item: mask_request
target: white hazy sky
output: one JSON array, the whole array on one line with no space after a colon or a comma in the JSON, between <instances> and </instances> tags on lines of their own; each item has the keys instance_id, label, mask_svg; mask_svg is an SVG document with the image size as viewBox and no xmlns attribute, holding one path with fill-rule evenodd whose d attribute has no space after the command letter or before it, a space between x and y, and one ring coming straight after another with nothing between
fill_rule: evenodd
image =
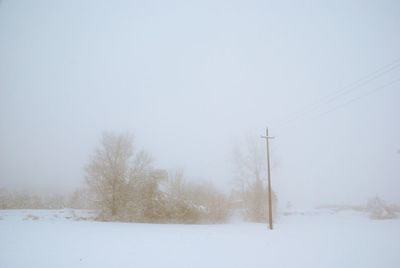
<instances>
[{"instance_id":1,"label":"white hazy sky","mask_svg":"<svg viewBox=\"0 0 400 268\"><path fill-rule=\"evenodd\" d=\"M294 204L359 203L374 195L380 195L390 202L400 202L400 82L395 83L367 96L368 92L400 78L400 62L378 78L330 102L317 101L400 58L400 3L396 1L161 1L55 1L1 0L0 5L0 187L28 188L70 191L84 182L83 168L98 142L103 131L132 132L139 147L146 149L155 157L157 166L166 168L183 167L190 178L213 180L217 185L229 187L232 177L231 153L233 144L247 133L262 134L266 125L277 139L272 141L273 185L283 206L288 200ZM316 101L317 106L308 113L300 113ZM336 107L360 97L360 99L342 107Z\"/></svg>"}]
</instances>

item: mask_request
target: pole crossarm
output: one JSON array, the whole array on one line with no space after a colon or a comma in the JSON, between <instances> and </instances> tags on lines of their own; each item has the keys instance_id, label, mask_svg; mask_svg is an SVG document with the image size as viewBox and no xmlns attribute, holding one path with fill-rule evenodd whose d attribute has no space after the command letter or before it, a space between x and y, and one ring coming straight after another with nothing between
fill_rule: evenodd
<instances>
[{"instance_id":1,"label":"pole crossarm","mask_svg":"<svg viewBox=\"0 0 400 268\"><path fill-rule=\"evenodd\" d=\"M266 139L273 139L276 137L270 136L261 136L261 138Z\"/></svg>"}]
</instances>

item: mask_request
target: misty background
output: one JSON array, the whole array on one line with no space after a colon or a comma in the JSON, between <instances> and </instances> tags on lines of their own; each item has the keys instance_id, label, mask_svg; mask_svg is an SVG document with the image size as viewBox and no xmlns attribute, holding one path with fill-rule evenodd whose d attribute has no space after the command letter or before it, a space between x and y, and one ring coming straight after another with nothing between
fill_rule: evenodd
<instances>
[{"instance_id":1,"label":"misty background","mask_svg":"<svg viewBox=\"0 0 400 268\"><path fill-rule=\"evenodd\" d=\"M0 187L64 193L69 193L84 184L84 167L104 131L134 133L136 145L152 154L158 168L183 168L191 180L210 180L222 189L231 190L234 174L231 149L249 135L257 138L264 133L266 125L275 139L271 140L272 184L281 206L289 202L296 206L310 206L329 203L360 203L377 194L390 202L400 202L400 165L399 86L400 70L399 66L400 28L400 4L395 1L363 1L307 2L297 3L281 1L200 1L196 3L183 1L20 1L2 0L0 4ZM328 102L320 101L370 73L380 70L392 62L396 68L361 86Z\"/></svg>"}]
</instances>

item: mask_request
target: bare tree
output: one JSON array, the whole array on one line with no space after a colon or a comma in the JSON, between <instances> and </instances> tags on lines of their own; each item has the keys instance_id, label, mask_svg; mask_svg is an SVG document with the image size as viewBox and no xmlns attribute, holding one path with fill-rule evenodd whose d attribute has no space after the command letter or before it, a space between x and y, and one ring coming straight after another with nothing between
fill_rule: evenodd
<instances>
[{"instance_id":1,"label":"bare tree","mask_svg":"<svg viewBox=\"0 0 400 268\"><path fill-rule=\"evenodd\" d=\"M266 186L266 181L267 177L266 170L266 161L265 150L262 146L261 140L254 136L248 136L243 143L234 147L233 154L233 160L235 172L235 186L239 195L241 208L244 215L247 219L258 222L264 222L267 220L268 206L267 208L268 193ZM273 192L272 200L276 200L276 196Z\"/></svg>"},{"instance_id":2,"label":"bare tree","mask_svg":"<svg viewBox=\"0 0 400 268\"><path fill-rule=\"evenodd\" d=\"M141 151L137 152L134 148L131 135L118 135L107 133L103 135L100 146L96 150L85 169L86 173L86 180L89 190L93 194L95 203L105 217L109 215L113 218L117 217L124 212L125 207L132 195L134 195L133 189L141 184L151 168L151 159L145 152Z\"/></svg>"}]
</instances>

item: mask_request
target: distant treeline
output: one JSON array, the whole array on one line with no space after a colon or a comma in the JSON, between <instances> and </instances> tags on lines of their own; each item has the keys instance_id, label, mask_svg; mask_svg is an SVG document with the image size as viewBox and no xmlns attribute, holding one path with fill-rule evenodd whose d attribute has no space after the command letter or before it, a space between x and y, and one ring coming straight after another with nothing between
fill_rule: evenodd
<instances>
[{"instance_id":1,"label":"distant treeline","mask_svg":"<svg viewBox=\"0 0 400 268\"><path fill-rule=\"evenodd\" d=\"M68 199L61 195L52 195L46 196L35 194L31 192L27 191L8 191L5 189L0 189L0 209L60 209L65 208L68 204Z\"/></svg>"}]
</instances>

